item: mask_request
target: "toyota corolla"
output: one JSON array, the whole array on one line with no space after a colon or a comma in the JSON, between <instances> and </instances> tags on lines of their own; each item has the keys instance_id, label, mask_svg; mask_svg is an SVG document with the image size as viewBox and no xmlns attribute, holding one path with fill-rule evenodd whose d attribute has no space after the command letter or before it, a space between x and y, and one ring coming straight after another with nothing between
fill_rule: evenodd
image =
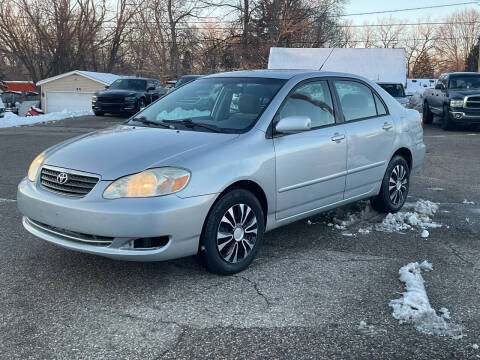
<instances>
[{"instance_id":1,"label":"toyota corolla","mask_svg":"<svg viewBox=\"0 0 480 360\"><path fill-rule=\"evenodd\" d=\"M208 270L220 274L232 274L247 268L261 247L266 231L347 203L370 198L374 209L386 212L396 212L403 206L408 193L410 175L422 167L425 151L421 118L417 111L404 108L375 83L355 75L314 71L244 71L210 75L182 87L154 103L123 124L68 140L43 151L31 163L27 177L18 185L18 206L23 215L23 225L32 234L51 243L74 250L124 260L151 261L166 260L198 254Z\"/></svg>"}]
</instances>

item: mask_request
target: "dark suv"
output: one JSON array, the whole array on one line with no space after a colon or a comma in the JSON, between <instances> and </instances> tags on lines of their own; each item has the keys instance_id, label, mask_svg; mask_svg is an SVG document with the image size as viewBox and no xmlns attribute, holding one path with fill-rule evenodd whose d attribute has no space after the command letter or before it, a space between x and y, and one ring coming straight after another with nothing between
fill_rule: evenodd
<instances>
[{"instance_id":1,"label":"dark suv","mask_svg":"<svg viewBox=\"0 0 480 360\"><path fill-rule=\"evenodd\" d=\"M451 130L457 125L465 125L480 124L480 73L459 72L453 73L445 73L440 76L434 89L426 89L424 92L423 117L424 123L428 124L433 121L433 115L442 116L441 127L445 130Z\"/></svg>"},{"instance_id":2,"label":"dark suv","mask_svg":"<svg viewBox=\"0 0 480 360\"><path fill-rule=\"evenodd\" d=\"M96 92L92 99L92 109L96 115L100 116L109 113L119 114L120 113L133 114L156 100L166 94L167 91L158 80L147 78L131 78L127 77L118 79L111 84L106 90Z\"/></svg>"}]
</instances>

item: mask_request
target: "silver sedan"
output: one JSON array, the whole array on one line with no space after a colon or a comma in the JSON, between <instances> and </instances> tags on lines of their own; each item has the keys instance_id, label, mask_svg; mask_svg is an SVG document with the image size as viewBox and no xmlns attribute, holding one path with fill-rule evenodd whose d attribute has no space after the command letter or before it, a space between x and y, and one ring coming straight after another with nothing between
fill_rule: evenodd
<instances>
[{"instance_id":1,"label":"silver sedan","mask_svg":"<svg viewBox=\"0 0 480 360\"><path fill-rule=\"evenodd\" d=\"M232 274L247 268L261 247L265 232L311 215L369 197L375 209L394 213L403 206L408 193L410 175L422 166L425 153L421 117L417 111L405 109L379 86L368 80L351 74L304 71L245 71L210 75L184 86L152 104L122 125L73 138L47 149L34 159L25 178L18 186L18 206L23 215L23 225L29 232L46 241L74 250L125 260L150 261L165 260L198 254L208 270L220 274Z\"/></svg>"}]
</instances>

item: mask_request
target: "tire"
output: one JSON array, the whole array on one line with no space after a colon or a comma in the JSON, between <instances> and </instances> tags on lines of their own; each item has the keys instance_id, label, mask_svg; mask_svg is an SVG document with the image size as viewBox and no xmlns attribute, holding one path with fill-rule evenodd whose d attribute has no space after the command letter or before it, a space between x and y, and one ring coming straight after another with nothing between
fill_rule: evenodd
<instances>
[{"instance_id":1,"label":"tire","mask_svg":"<svg viewBox=\"0 0 480 360\"><path fill-rule=\"evenodd\" d=\"M241 189L235 189L222 196L214 205L209 213L200 241L202 251L199 255L201 262L209 272L221 275L231 275L242 271L248 267L263 244L264 230L264 215L260 202L251 192Z\"/></svg>"},{"instance_id":2,"label":"tire","mask_svg":"<svg viewBox=\"0 0 480 360\"><path fill-rule=\"evenodd\" d=\"M455 125L451 119L448 109L446 105L444 105L443 108L443 114L441 122L441 128L446 131L455 129Z\"/></svg>"},{"instance_id":3,"label":"tire","mask_svg":"<svg viewBox=\"0 0 480 360\"><path fill-rule=\"evenodd\" d=\"M105 113L102 111L94 111L95 116L103 116Z\"/></svg>"},{"instance_id":4,"label":"tire","mask_svg":"<svg viewBox=\"0 0 480 360\"><path fill-rule=\"evenodd\" d=\"M424 124L431 124L433 121L433 114L430 110L427 101L425 101L423 105L423 120Z\"/></svg>"},{"instance_id":5,"label":"tire","mask_svg":"<svg viewBox=\"0 0 480 360\"><path fill-rule=\"evenodd\" d=\"M402 156L396 155L391 160L387 168L382 181L380 192L375 198L371 199L371 204L374 209L381 212L390 213L397 213L403 206L407 197L409 189L409 184L410 170L407 161ZM397 193L395 198L395 192Z\"/></svg>"},{"instance_id":6,"label":"tire","mask_svg":"<svg viewBox=\"0 0 480 360\"><path fill-rule=\"evenodd\" d=\"M143 98L140 98L137 102L137 110L139 111L144 108L146 107L146 103L145 98L141 97Z\"/></svg>"}]
</instances>

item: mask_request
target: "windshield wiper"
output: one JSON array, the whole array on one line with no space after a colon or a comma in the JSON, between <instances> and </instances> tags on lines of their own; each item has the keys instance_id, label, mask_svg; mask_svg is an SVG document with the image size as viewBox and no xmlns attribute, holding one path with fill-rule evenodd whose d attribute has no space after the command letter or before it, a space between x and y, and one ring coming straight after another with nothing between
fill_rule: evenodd
<instances>
[{"instance_id":1,"label":"windshield wiper","mask_svg":"<svg viewBox=\"0 0 480 360\"><path fill-rule=\"evenodd\" d=\"M192 119L186 118L188 119L176 120L163 120L164 123L181 124L189 128L197 127L201 127L218 133L224 132L219 128L217 126L208 124L202 123L193 122Z\"/></svg>"},{"instance_id":2,"label":"windshield wiper","mask_svg":"<svg viewBox=\"0 0 480 360\"><path fill-rule=\"evenodd\" d=\"M147 118L143 116L141 117L135 117L131 120L138 122L148 125L159 126L171 129L171 126L166 124L162 122L159 122L147 119Z\"/></svg>"}]
</instances>

